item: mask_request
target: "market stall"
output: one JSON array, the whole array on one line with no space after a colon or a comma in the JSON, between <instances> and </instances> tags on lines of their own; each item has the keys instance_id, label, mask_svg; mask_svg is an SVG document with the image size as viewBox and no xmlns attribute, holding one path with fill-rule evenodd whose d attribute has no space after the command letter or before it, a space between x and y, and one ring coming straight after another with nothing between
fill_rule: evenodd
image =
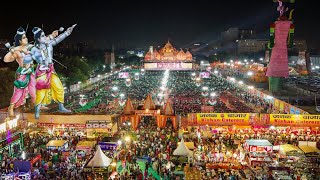
<instances>
[{"instance_id":1,"label":"market stall","mask_svg":"<svg viewBox=\"0 0 320 180\"><path fill-rule=\"evenodd\" d=\"M96 143L95 141L79 141L77 145L76 146L76 150L88 152L92 151L90 150L95 147Z\"/></svg>"},{"instance_id":2,"label":"market stall","mask_svg":"<svg viewBox=\"0 0 320 180\"><path fill-rule=\"evenodd\" d=\"M68 148L68 144L66 140L51 140L46 144L46 148L52 150L64 150Z\"/></svg>"},{"instance_id":3,"label":"market stall","mask_svg":"<svg viewBox=\"0 0 320 180\"><path fill-rule=\"evenodd\" d=\"M181 140L177 148L173 151L173 155L176 156L188 157L188 162L190 159L193 155L193 151L189 150L182 137Z\"/></svg>"},{"instance_id":4,"label":"market stall","mask_svg":"<svg viewBox=\"0 0 320 180\"><path fill-rule=\"evenodd\" d=\"M271 152L272 154L272 144L267 140L259 139L257 140L246 140L245 144L244 145L245 150L248 152L248 162L250 165L262 163L268 163L272 162L272 160L269 155Z\"/></svg>"},{"instance_id":5,"label":"market stall","mask_svg":"<svg viewBox=\"0 0 320 180\"><path fill-rule=\"evenodd\" d=\"M299 148L296 146L289 144L282 144L284 145L280 145L280 149L279 150L280 154L287 156L296 156L303 155L303 151Z\"/></svg>"},{"instance_id":6,"label":"market stall","mask_svg":"<svg viewBox=\"0 0 320 180\"><path fill-rule=\"evenodd\" d=\"M93 173L97 177L101 176L103 177L107 176L110 172L111 171L108 167L111 165L112 161L112 159L111 159L104 154L99 145L95 148L97 149L93 157L88 161L87 162L84 167L84 173L87 174L88 177L91 177Z\"/></svg>"},{"instance_id":7,"label":"market stall","mask_svg":"<svg viewBox=\"0 0 320 180\"><path fill-rule=\"evenodd\" d=\"M90 154L91 150L95 147L96 143L96 141L79 141L77 145L76 146L77 156L78 158L82 158L85 157L85 156Z\"/></svg>"},{"instance_id":8,"label":"market stall","mask_svg":"<svg viewBox=\"0 0 320 180\"><path fill-rule=\"evenodd\" d=\"M248 150L250 152L272 152L272 145L268 140L260 139L255 139L253 140L246 140L245 144L244 145L246 150Z\"/></svg>"},{"instance_id":9,"label":"market stall","mask_svg":"<svg viewBox=\"0 0 320 180\"><path fill-rule=\"evenodd\" d=\"M304 152L306 156L320 156L320 151L317 147L306 145L300 145L299 148Z\"/></svg>"},{"instance_id":10,"label":"market stall","mask_svg":"<svg viewBox=\"0 0 320 180\"><path fill-rule=\"evenodd\" d=\"M193 152L189 150L182 137L181 141L178 146L173 152L173 155L180 156L192 156L193 154Z\"/></svg>"},{"instance_id":11,"label":"market stall","mask_svg":"<svg viewBox=\"0 0 320 180\"><path fill-rule=\"evenodd\" d=\"M279 149L278 160L283 162L288 163L297 162L300 158L304 156L304 154L302 150L296 146L289 144L282 144L284 145L279 145Z\"/></svg>"}]
</instances>

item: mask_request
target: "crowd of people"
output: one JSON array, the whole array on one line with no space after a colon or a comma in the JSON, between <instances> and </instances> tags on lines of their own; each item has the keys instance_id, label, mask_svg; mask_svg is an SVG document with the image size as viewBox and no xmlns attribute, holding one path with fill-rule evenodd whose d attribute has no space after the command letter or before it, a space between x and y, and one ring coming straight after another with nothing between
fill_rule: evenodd
<instances>
[{"instance_id":1,"label":"crowd of people","mask_svg":"<svg viewBox=\"0 0 320 180\"><path fill-rule=\"evenodd\" d=\"M162 92L160 88L163 75L163 71L146 71L143 75L139 74L138 78L131 77L130 80L118 78L116 74L103 79L98 83L92 87L80 91L70 96L67 107L77 113L112 114L121 114L126 100L130 98L133 105L136 108L142 104L149 93L151 94L156 105L163 105L168 98L176 114L185 116L189 113L197 113L201 112L201 108L205 106L212 106L215 112L241 112L262 113L273 112L273 108L269 101L261 99L245 90L235 83L231 82L224 78L212 73L209 78L193 79L192 73L200 74L199 71L189 72L191 71L175 71L169 72L167 88L164 95L158 95ZM85 96L85 104L81 104ZM135 73L129 70L129 74Z\"/></svg>"},{"instance_id":2,"label":"crowd of people","mask_svg":"<svg viewBox=\"0 0 320 180\"><path fill-rule=\"evenodd\" d=\"M124 141L115 150L103 152L118 164L112 169L113 173L105 174L101 177L110 175L114 179L183 179L184 174L188 175L188 168L191 176L199 173L201 179L220 179L224 180L231 179L276 179L282 175L292 179L307 179L319 177L320 169L316 166L319 162L319 158L309 157L305 155L293 163L287 163L288 159L273 159L279 152L273 150L264 155L272 160L257 164L250 161L250 157L252 153L245 145L247 139L260 139L267 140L274 146L285 144L298 145L300 141L314 142L320 149L320 131L307 128L300 128L240 127L188 126L173 129L173 123L168 123L164 129L157 127L155 118L151 116L143 116L136 130L119 122L119 130L115 135L116 139L121 140L130 137L131 139ZM168 98L177 115L185 116L189 113L200 113L203 106L212 106L215 112L249 112L253 113L274 111L272 105L246 91L237 84L214 74L209 78L196 79L192 77L191 72L187 71L175 72L169 72L169 77L164 89L162 81L163 71L147 71L138 78L132 78L130 82L124 79L119 79L116 74L102 80L98 83L70 96L67 101L71 109L80 113L94 113L121 114L125 100L129 97L136 109L143 104L147 94L151 94L156 105L162 105ZM34 163L30 173L32 179L86 179L100 176L84 172L83 167L93 156L95 152L95 148L80 157L75 145L80 141L85 140L85 136L79 135L79 129L70 130L66 128L59 130L52 129L46 133L24 133L24 144L23 153L41 154L41 160ZM22 159L20 155L15 157L4 154L1 163L0 174L19 173L12 163L16 160ZM188 157L178 156L172 154L183 140L194 145L189 149L194 154ZM66 140L67 146L63 149L52 149L45 146L49 140ZM79 104L80 96L87 99L86 103ZM93 140L98 144L102 137Z\"/></svg>"},{"instance_id":3,"label":"crowd of people","mask_svg":"<svg viewBox=\"0 0 320 180\"><path fill-rule=\"evenodd\" d=\"M156 179L160 178L167 179L182 179L182 175L178 172L184 172L185 166L191 166L192 170L201 174L201 179L274 179L281 174L287 174L292 180L298 177L307 179L319 176L320 169L315 166L319 163L319 158L302 157L297 161L293 163L287 163L286 160L279 160L278 165L275 161L252 165L249 162L249 153L245 145L246 139L263 139L267 140L274 146L286 144L298 145L299 141L304 141L315 142L317 147L320 148L320 131L307 129L289 128L278 128L274 129L266 128L244 128L246 129L237 128L211 127L207 126L201 127L188 127L184 129L184 133L173 129L172 124L168 124L166 128L161 129L156 126L155 119L150 117L144 117L136 130L124 126L120 127L116 137L120 139L130 136L130 140L123 143L114 151L105 151L106 155L116 161L119 165L113 169L117 173L111 178L116 179ZM33 153L41 155L41 159L33 164L30 174L33 179L86 179L94 174L83 173L83 167L95 153L94 149L85 156L79 157L76 148L78 142L85 139L85 136L79 136L79 129L76 130L64 129L55 131L51 134L38 132L33 134L29 133L24 133L24 153ZM195 145L191 149L194 155L190 159L173 155L174 150L178 147L178 143L181 142L181 137L186 142L191 142ZM21 159L22 156L12 157L5 154L1 161L1 170L0 174L18 173L19 170L13 168L13 161ZM67 149L51 149L45 146L51 140L57 139L65 140L68 144ZM96 142L102 139L97 137ZM69 152L65 156L64 152Z\"/></svg>"},{"instance_id":4,"label":"crowd of people","mask_svg":"<svg viewBox=\"0 0 320 180\"><path fill-rule=\"evenodd\" d=\"M26 172L30 174L31 179L36 179L40 180L45 179L85 179L83 173L83 166L87 161L89 157L90 159L90 154L79 159L76 149L76 144L84 138L78 135L78 129L77 131L65 129L57 131L53 134L46 133L48 132L29 134L31 133L25 133L23 138L24 144L24 148L19 148L20 153L14 157L6 153L4 153L1 162L0 178L11 173L19 174L19 169L13 165L15 161L32 161L32 159L28 158L27 154L32 154L41 155L41 158L32 164L30 171ZM59 149L50 149L45 145L51 140L66 140L67 144L67 148ZM63 155L64 152L69 152L67 156Z\"/></svg>"}]
</instances>

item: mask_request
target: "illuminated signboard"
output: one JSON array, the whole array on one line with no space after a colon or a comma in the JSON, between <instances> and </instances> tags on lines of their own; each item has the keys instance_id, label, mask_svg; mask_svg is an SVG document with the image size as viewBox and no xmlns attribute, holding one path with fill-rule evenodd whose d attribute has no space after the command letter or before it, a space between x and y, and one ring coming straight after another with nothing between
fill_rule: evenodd
<instances>
[{"instance_id":1,"label":"illuminated signboard","mask_svg":"<svg viewBox=\"0 0 320 180\"><path fill-rule=\"evenodd\" d=\"M87 129L93 128L91 129L100 128L105 129L110 128L112 127L107 125L111 123L111 121L106 121L94 120L90 120L92 121L87 121L86 126Z\"/></svg>"},{"instance_id":2,"label":"illuminated signboard","mask_svg":"<svg viewBox=\"0 0 320 180\"><path fill-rule=\"evenodd\" d=\"M203 78L210 78L210 73L208 72L200 72L200 77Z\"/></svg>"},{"instance_id":3,"label":"illuminated signboard","mask_svg":"<svg viewBox=\"0 0 320 180\"><path fill-rule=\"evenodd\" d=\"M197 124L200 125L249 125L250 113L197 113Z\"/></svg>"},{"instance_id":4,"label":"illuminated signboard","mask_svg":"<svg viewBox=\"0 0 320 180\"><path fill-rule=\"evenodd\" d=\"M118 78L126 78L124 79L129 78L129 72L119 72L118 76L120 77Z\"/></svg>"},{"instance_id":5,"label":"illuminated signboard","mask_svg":"<svg viewBox=\"0 0 320 180\"><path fill-rule=\"evenodd\" d=\"M290 114L270 114L270 122L269 120L270 125L281 126L307 126L305 127L312 126L316 126L320 127L320 115L308 115Z\"/></svg>"},{"instance_id":6,"label":"illuminated signboard","mask_svg":"<svg viewBox=\"0 0 320 180\"><path fill-rule=\"evenodd\" d=\"M165 69L174 70L188 70L192 69L192 63L173 62L172 63L164 62L161 62L157 63L146 63L144 64L144 68L147 70L167 70Z\"/></svg>"},{"instance_id":7,"label":"illuminated signboard","mask_svg":"<svg viewBox=\"0 0 320 180\"><path fill-rule=\"evenodd\" d=\"M101 150L107 151L108 149L108 151L111 150L115 150L117 148L118 144L115 142L100 142L98 143L100 146Z\"/></svg>"}]
</instances>

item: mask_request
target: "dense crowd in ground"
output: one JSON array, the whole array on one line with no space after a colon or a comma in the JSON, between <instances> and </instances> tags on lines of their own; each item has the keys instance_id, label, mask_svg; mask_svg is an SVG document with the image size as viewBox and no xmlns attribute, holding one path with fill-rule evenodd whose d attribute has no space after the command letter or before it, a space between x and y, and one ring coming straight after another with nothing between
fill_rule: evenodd
<instances>
[{"instance_id":1,"label":"dense crowd in ground","mask_svg":"<svg viewBox=\"0 0 320 180\"><path fill-rule=\"evenodd\" d=\"M274 112L272 105L267 100L263 100L251 94L238 84L212 73L209 78L203 78L199 80L193 79L192 74L199 74L199 71L170 71L166 90L164 96L160 96L160 91L161 81L163 77L163 71L146 71L144 75L140 74L138 78L131 77L129 82L125 79L121 79L114 75L102 80L93 87L78 92L70 96L68 103L68 107L76 113L109 114L121 114L126 100L130 98L135 108L142 104L149 93L151 94L156 105L163 105L168 97L176 113L185 116L189 113L201 112L201 106L212 106L215 112L244 112L259 113ZM86 104L81 106L80 101L84 99L80 97L84 95ZM212 92L216 95L211 96Z\"/></svg>"},{"instance_id":2,"label":"dense crowd in ground","mask_svg":"<svg viewBox=\"0 0 320 180\"><path fill-rule=\"evenodd\" d=\"M118 164L109 170L114 172L111 178L118 179L181 179L187 166L193 172L198 172L201 179L255 179L262 180L283 177L294 179L314 179L320 176L319 157L310 157L305 154L297 161L288 164L286 159L273 160L254 165L250 160L250 153L245 146L245 139L266 139L274 146L286 144L298 145L299 141L306 141L315 142L317 147L320 148L320 134L319 130L304 128L275 128L263 127L255 128L198 126L194 127L184 127L174 130L172 124L168 122L165 128L157 128L154 117L144 116L139 124L137 129L133 129L119 122L119 131L115 135L115 142L125 139L128 135L131 139L122 143L115 151L105 151L107 156ZM166 98L170 101L176 114L184 116L188 114L201 112L201 106L212 106L215 112L274 112L272 105L267 102L256 97L245 90L238 84L227 80L222 77L212 74L210 78L194 79L190 71L180 72L170 72L165 91L161 87L163 71L149 71L137 78L132 78L130 82L113 75L91 87L71 95L68 99L69 107L74 111L81 113L95 113L120 114L126 99L130 98L135 108L142 104L149 92L158 106L164 103ZM79 141L87 139L79 133L80 129L42 129L40 133L30 134L31 128L24 133L24 148L13 147L14 156L10 156L6 150L3 151L0 174L17 173L13 166L13 161L21 158L22 152L40 154L42 159L34 163L31 173L32 179L89 179L99 178L101 174L84 173L83 167L95 153L95 148L83 155L79 155L76 146ZM190 142L194 144L192 151L193 155L188 158L175 156L172 154L183 138L185 142ZM52 149L45 147L49 140L62 139L67 141L68 146L64 149ZM279 152L273 151L265 155L272 160ZM80 95L85 98L87 105L79 105ZM104 138L100 136L93 140L96 144ZM104 178L112 173L103 174Z\"/></svg>"}]
</instances>

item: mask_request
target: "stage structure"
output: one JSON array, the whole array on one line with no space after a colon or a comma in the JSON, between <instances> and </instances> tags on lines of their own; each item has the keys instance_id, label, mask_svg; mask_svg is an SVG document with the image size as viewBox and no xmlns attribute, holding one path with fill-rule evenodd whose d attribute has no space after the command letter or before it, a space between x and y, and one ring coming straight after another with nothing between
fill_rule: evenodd
<instances>
[{"instance_id":1,"label":"stage structure","mask_svg":"<svg viewBox=\"0 0 320 180\"><path fill-rule=\"evenodd\" d=\"M187 50L186 53L183 49L177 50L169 41L159 50L154 49L153 46L150 46L149 50L146 54L144 58L144 69L147 70L167 70L165 69L174 70L193 70L195 66L192 54Z\"/></svg>"},{"instance_id":2,"label":"stage structure","mask_svg":"<svg viewBox=\"0 0 320 180\"><path fill-rule=\"evenodd\" d=\"M155 121L158 127L163 128L167 127L167 123L170 121L171 122L174 129L178 128L177 127L177 119L175 115L174 111L169 100L167 100L167 101L163 107L157 106L154 103L152 99L151 94L148 94L145 101L143 106L138 106L137 109L134 108L130 99L130 98L127 99L123 112L121 115L120 119L120 123L122 124L126 122L130 122L131 127L135 129L137 128L139 123L143 117L152 117Z\"/></svg>"}]
</instances>

